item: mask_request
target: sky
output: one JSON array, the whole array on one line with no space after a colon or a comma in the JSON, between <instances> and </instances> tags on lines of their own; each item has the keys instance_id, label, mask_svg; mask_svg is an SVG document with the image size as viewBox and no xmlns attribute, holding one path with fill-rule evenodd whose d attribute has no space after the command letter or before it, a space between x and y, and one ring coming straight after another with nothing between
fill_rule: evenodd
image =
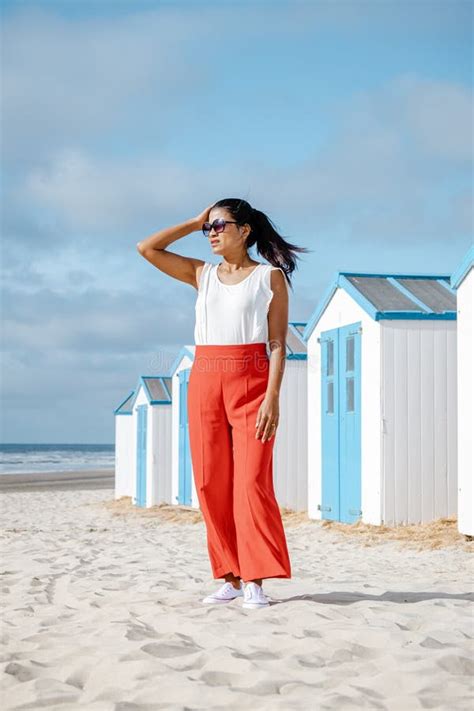
<instances>
[{"instance_id":1,"label":"sky","mask_svg":"<svg viewBox=\"0 0 474 711\"><path fill-rule=\"evenodd\" d=\"M160 272L137 252L136 243L160 229L186 221L220 198L240 197L268 215L286 239L311 250L299 256L290 294L290 320L307 321L338 270L448 275L456 269L472 242L473 3L463 0L199 1L87 0L1 0L2 183L1 218L2 245L2 443L114 443L114 411L135 386L139 375L165 375L183 344L193 344L195 289ZM169 251L216 262L202 233L195 232L168 246ZM262 261L253 247L250 257Z\"/></svg>"}]
</instances>

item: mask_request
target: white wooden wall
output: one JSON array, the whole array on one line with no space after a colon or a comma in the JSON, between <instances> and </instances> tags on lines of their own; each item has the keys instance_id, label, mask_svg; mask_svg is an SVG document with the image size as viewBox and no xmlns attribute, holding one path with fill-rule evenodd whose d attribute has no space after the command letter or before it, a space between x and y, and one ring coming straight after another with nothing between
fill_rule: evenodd
<instances>
[{"instance_id":1,"label":"white wooden wall","mask_svg":"<svg viewBox=\"0 0 474 711\"><path fill-rule=\"evenodd\" d=\"M185 355L177 366L175 371L172 375L172 472L171 495L171 504L178 504L177 500L179 488L179 405L180 401L179 392L179 378L178 373L183 369L189 368L193 365L191 358ZM193 470L192 472L192 507L199 508L199 503L195 486ZM194 353L195 345L189 345L185 347L192 353Z\"/></svg>"},{"instance_id":2,"label":"white wooden wall","mask_svg":"<svg viewBox=\"0 0 474 711\"><path fill-rule=\"evenodd\" d=\"M458 520L459 531L466 535L474 535L474 497L473 484L474 468L473 445L473 365L474 359L473 342L474 268L469 272L457 289L458 351L457 355L458 373Z\"/></svg>"},{"instance_id":3,"label":"white wooden wall","mask_svg":"<svg viewBox=\"0 0 474 711\"><path fill-rule=\"evenodd\" d=\"M172 463L171 440L172 412L171 404L149 406L148 416L152 420L149 424L149 433L147 443L150 449L148 460L152 473L147 482L147 505L151 506L162 503L171 503L172 479Z\"/></svg>"},{"instance_id":4,"label":"white wooden wall","mask_svg":"<svg viewBox=\"0 0 474 711\"><path fill-rule=\"evenodd\" d=\"M147 451L146 472L146 506L149 507L163 501L168 503L171 489L171 405L156 405L150 406L146 394L141 386L134 403L133 426L133 431L131 439L133 450L132 480L130 486L130 495L135 503L136 487L136 457L137 435L137 407L141 405L147 405L147 438L146 447Z\"/></svg>"},{"instance_id":5,"label":"white wooden wall","mask_svg":"<svg viewBox=\"0 0 474 711\"><path fill-rule=\"evenodd\" d=\"M383 466L383 522L388 524L426 522L444 516L455 515L457 510L457 408L456 385L456 322L445 320L382 320L381 324L382 344L382 368Z\"/></svg>"},{"instance_id":6,"label":"white wooden wall","mask_svg":"<svg viewBox=\"0 0 474 711\"><path fill-rule=\"evenodd\" d=\"M279 505L298 511L307 510L308 479L307 474L307 362L303 360L286 360L284 373L280 393L280 418L273 451L273 477L275 493Z\"/></svg>"},{"instance_id":7,"label":"white wooden wall","mask_svg":"<svg viewBox=\"0 0 474 711\"><path fill-rule=\"evenodd\" d=\"M115 498L119 498L122 496L131 496L133 488L134 482L135 462L134 457L134 439L133 426L135 421L133 415L115 415Z\"/></svg>"}]
</instances>

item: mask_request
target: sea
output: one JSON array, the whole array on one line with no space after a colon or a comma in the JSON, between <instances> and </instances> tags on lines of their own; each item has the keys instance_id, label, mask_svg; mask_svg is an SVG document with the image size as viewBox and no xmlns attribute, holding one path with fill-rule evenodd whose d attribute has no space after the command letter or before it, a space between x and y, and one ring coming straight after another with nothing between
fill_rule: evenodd
<instances>
[{"instance_id":1,"label":"sea","mask_svg":"<svg viewBox=\"0 0 474 711\"><path fill-rule=\"evenodd\" d=\"M88 470L115 469L115 444L0 444L0 474L31 473Z\"/></svg>"}]
</instances>

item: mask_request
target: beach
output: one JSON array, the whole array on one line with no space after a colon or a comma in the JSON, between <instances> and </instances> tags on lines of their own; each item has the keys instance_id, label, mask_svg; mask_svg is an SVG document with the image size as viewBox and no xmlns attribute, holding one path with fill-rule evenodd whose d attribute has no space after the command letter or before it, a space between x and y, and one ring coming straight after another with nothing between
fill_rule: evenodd
<instances>
[{"instance_id":1,"label":"beach","mask_svg":"<svg viewBox=\"0 0 474 711\"><path fill-rule=\"evenodd\" d=\"M407 711L418 709L444 709L454 711L472 708L473 544L457 534L451 521L440 522L432 531L395 536L363 526L358 531L307 519L305 514L283 513L293 578L263 581L272 605L260 610L243 610L240 599L220 606L202 606L201 599L224 581L211 578L204 525L199 511L170 506L136 509L128 498L114 500L113 487L79 483L72 481L31 488L26 482L0 492L2 512L2 686L2 709L87 709L93 711L258 709L263 711L372 709Z\"/></svg>"}]
</instances>

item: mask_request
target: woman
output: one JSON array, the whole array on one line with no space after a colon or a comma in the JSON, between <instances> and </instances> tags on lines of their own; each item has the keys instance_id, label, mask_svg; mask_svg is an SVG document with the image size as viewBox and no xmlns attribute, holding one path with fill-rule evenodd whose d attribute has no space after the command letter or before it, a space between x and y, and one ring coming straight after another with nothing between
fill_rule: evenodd
<instances>
[{"instance_id":1,"label":"woman","mask_svg":"<svg viewBox=\"0 0 474 711\"><path fill-rule=\"evenodd\" d=\"M244 200L230 198L218 201L190 220L158 232L138 243L137 248L145 258L166 274L191 285L196 289L195 355L188 386L188 409L189 435L195 485L207 531L207 545L213 576L226 580L216 592L203 599L203 603L220 604L243 596L243 606L249 608L267 607L269 603L262 587L263 578L291 578L291 568L282 521L273 486L273 446L279 419L279 393L284 371L288 317L288 299L287 282L296 265L295 252L308 251L287 242L280 236L267 216ZM208 237L212 253L221 257L221 262L216 264L175 254L166 250L171 243L199 229ZM270 264L254 261L247 252L253 245Z\"/></svg>"}]
</instances>

